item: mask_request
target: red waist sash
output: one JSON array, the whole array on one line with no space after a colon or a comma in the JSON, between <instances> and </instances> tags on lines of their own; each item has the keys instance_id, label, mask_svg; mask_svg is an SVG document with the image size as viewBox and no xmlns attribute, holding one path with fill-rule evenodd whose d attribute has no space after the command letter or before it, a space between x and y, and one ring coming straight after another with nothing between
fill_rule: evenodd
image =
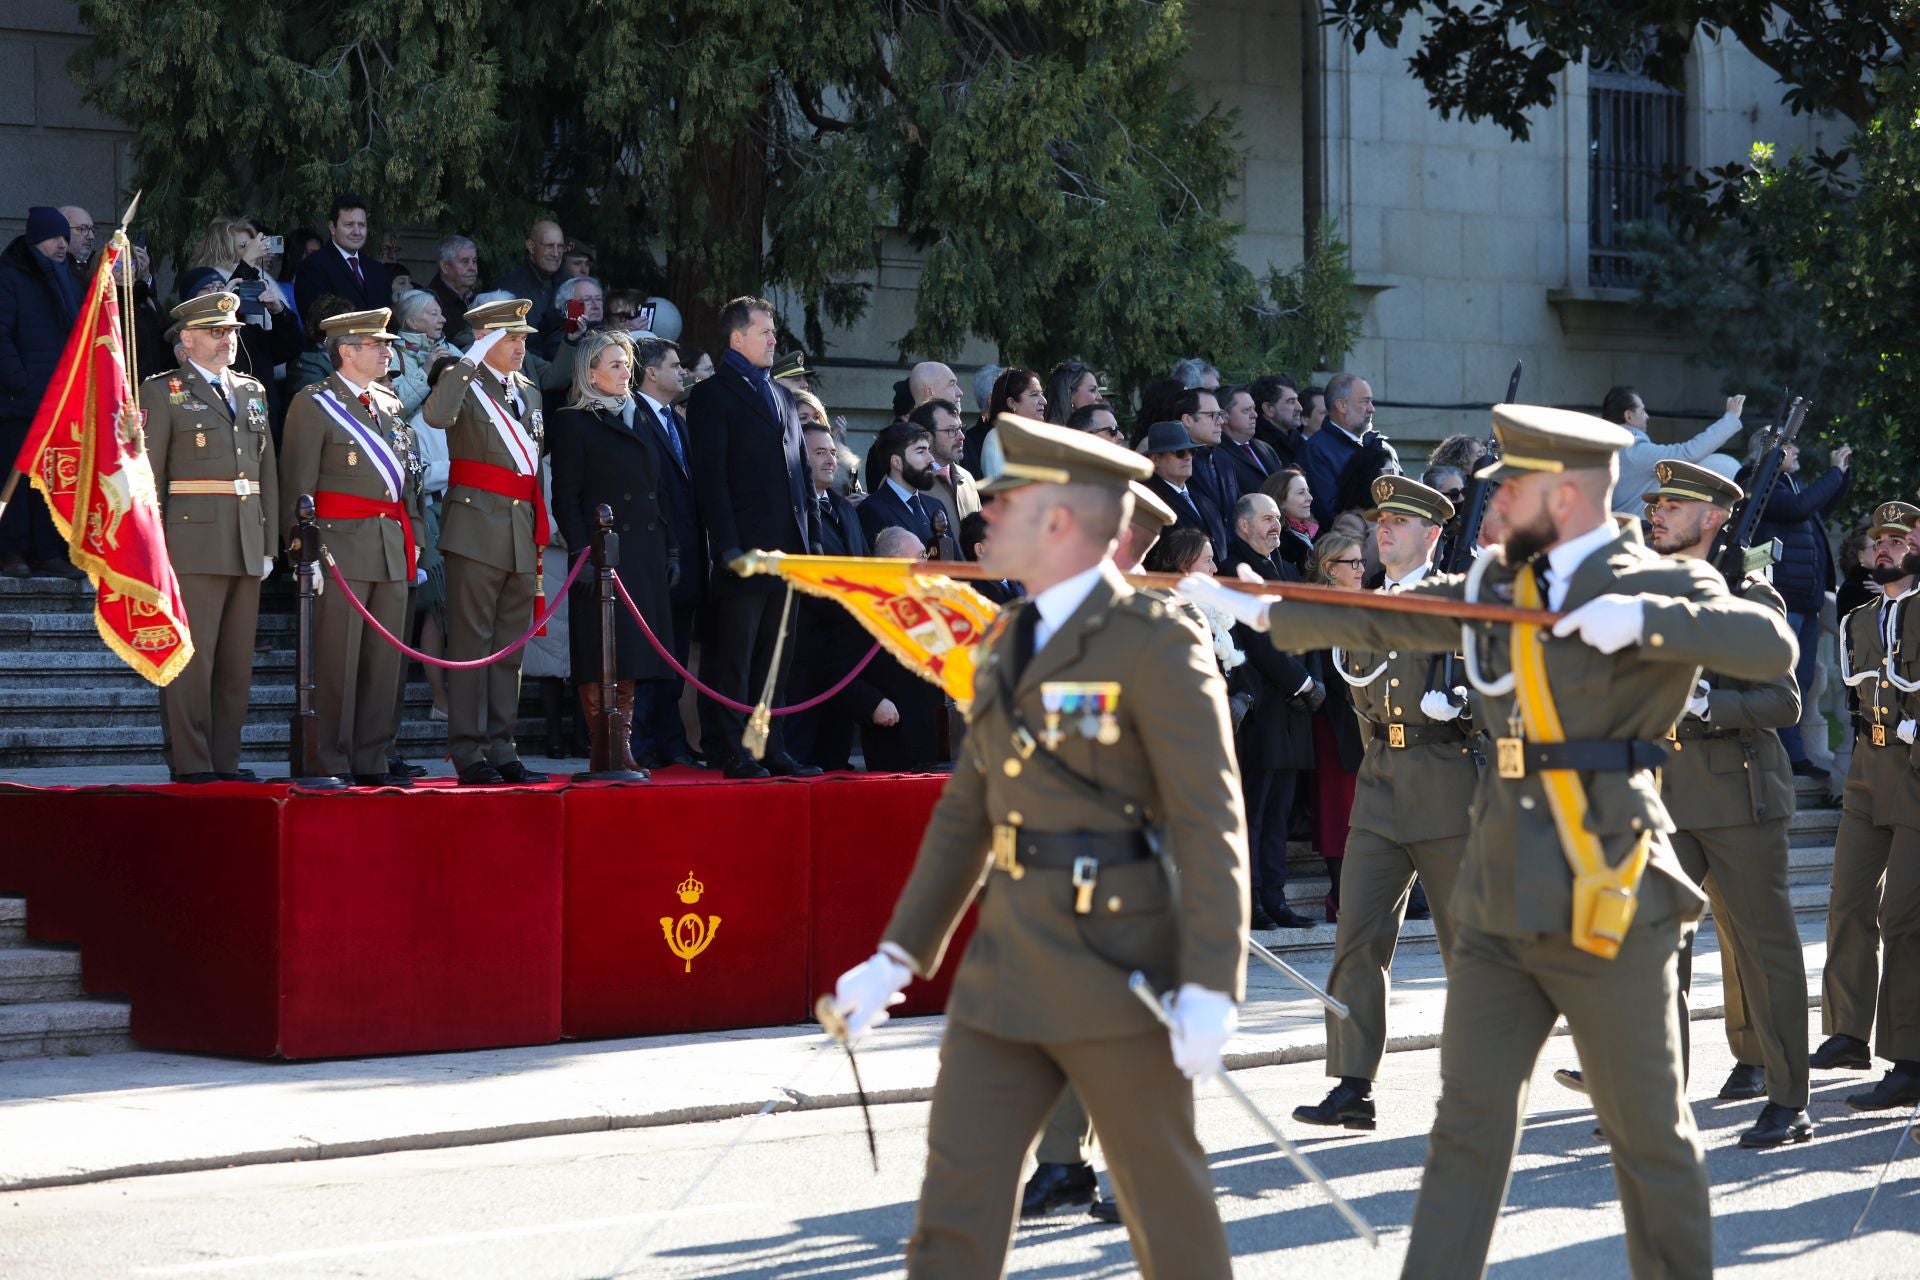
<instances>
[{"instance_id":1,"label":"red waist sash","mask_svg":"<svg viewBox=\"0 0 1920 1280\"><path fill-rule=\"evenodd\" d=\"M530 503L534 514L534 543L537 548L548 546L548 517L543 491L537 476L528 476L504 467L471 460L453 459L449 465L449 486L465 486Z\"/></svg>"},{"instance_id":2,"label":"red waist sash","mask_svg":"<svg viewBox=\"0 0 1920 1280\"><path fill-rule=\"evenodd\" d=\"M398 501L385 501L339 492L321 491L314 494L316 518L346 520L384 517L395 521L402 531L409 584L417 568L417 552L412 526L402 503Z\"/></svg>"}]
</instances>

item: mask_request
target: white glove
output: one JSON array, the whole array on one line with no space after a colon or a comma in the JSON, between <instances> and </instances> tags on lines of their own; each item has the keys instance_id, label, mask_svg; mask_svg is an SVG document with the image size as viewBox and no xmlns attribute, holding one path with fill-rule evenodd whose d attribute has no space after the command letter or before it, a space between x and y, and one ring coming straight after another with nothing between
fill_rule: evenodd
<instances>
[{"instance_id":1,"label":"white glove","mask_svg":"<svg viewBox=\"0 0 1920 1280\"><path fill-rule=\"evenodd\" d=\"M1644 602L1638 597L1607 593L1566 614L1553 628L1553 635L1561 638L1577 634L1582 641L1604 654L1611 654L1641 642L1644 626Z\"/></svg>"},{"instance_id":2,"label":"white glove","mask_svg":"<svg viewBox=\"0 0 1920 1280\"><path fill-rule=\"evenodd\" d=\"M1222 1068L1222 1051L1237 1029L1237 1009L1231 997L1188 982L1181 987L1172 1007L1171 1048L1176 1065L1189 1079L1202 1080L1219 1073Z\"/></svg>"},{"instance_id":3,"label":"white glove","mask_svg":"<svg viewBox=\"0 0 1920 1280\"><path fill-rule=\"evenodd\" d=\"M848 1022L848 1044L856 1042L868 1031L883 1024L889 1017L888 1009L904 1001L903 989L913 977L911 971L884 952L877 952L874 956L840 976L836 984L834 1000L835 1009Z\"/></svg>"},{"instance_id":4,"label":"white glove","mask_svg":"<svg viewBox=\"0 0 1920 1280\"><path fill-rule=\"evenodd\" d=\"M504 328L489 331L476 339L463 357L466 362L477 366L483 363L488 352L508 335Z\"/></svg>"},{"instance_id":5,"label":"white glove","mask_svg":"<svg viewBox=\"0 0 1920 1280\"><path fill-rule=\"evenodd\" d=\"M1267 632L1270 599L1226 587L1207 575L1189 574L1181 580L1176 589L1178 595L1187 600L1216 609L1255 631Z\"/></svg>"},{"instance_id":6,"label":"white glove","mask_svg":"<svg viewBox=\"0 0 1920 1280\"><path fill-rule=\"evenodd\" d=\"M1709 698L1711 687L1704 679L1697 682L1694 694L1687 703L1686 714L1706 721L1709 717Z\"/></svg>"},{"instance_id":7,"label":"white glove","mask_svg":"<svg viewBox=\"0 0 1920 1280\"><path fill-rule=\"evenodd\" d=\"M324 581L320 565L317 561L306 567L311 579L312 595L316 600L323 594Z\"/></svg>"},{"instance_id":8,"label":"white glove","mask_svg":"<svg viewBox=\"0 0 1920 1280\"><path fill-rule=\"evenodd\" d=\"M273 558L269 556L263 558L260 576L260 581L265 581L272 574L274 565Z\"/></svg>"},{"instance_id":9,"label":"white glove","mask_svg":"<svg viewBox=\"0 0 1920 1280\"><path fill-rule=\"evenodd\" d=\"M1462 709L1447 692L1439 690L1429 690L1423 695L1419 705L1421 710L1431 721L1449 721L1459 718Z\"/></svg>"},{"instance_id":10,"label":"white glove","mask_svg":"<svg viewBox=\"0 0 1920 1280\"><path fill-rule=\"evenodd\" d=\"M1916 719L1907 719L1900 722L1897 727L1896 734L1902 742L1912 746L1916 740Z\"/></svg>"}]
</instances>

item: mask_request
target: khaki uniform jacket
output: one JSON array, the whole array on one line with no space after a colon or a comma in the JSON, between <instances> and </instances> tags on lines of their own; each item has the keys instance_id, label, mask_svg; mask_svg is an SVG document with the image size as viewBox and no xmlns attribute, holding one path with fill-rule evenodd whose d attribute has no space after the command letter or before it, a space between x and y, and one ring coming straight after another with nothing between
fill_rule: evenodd
<instances>
[{"instance_id":1,"label":"khaki uniform jacket","mask_svg":"<svg viewBox=\"0 0 1920 1280\"><path fill-rule=\"evenodd\" d=\"M477 461L516 471L517 462L474 395L488 395L510 419L516 419L540 449L544 423L541 393L524 375L512 376L526 411L517 418L492 369L461 362L445 371L421 411L426 422L447 432L449 459ZM540 568L534 545L534 514L531 504L465 485L452 484L447 491L439 543L442 552L457 554L504 571L533 574Z\"/></svg>"},{"instance_id":2,"label":"khaki uniform jacket","mask_svg":"<svg viewBox=\"0 0 1920 1280\"><path fill-rule=\"evenodd\" d=\"M1545 638L1546 674L1568 739L1662 739L1683 710L1700 668L1710 661L1726 675L1765 680L1790 669L1795 645L1782 617L1766 607L1732 599L1716 571L1701 562L1664 559L1642 546L1636 530L1627 529L1587 557L1573 574L1563 608L1569 611L1605 593L1646 594L1642 643L1607 656L1576 638ZM1469 813L1469 844L1448 910L1457 923L1506 937L1570 934L1572 877L1538 776L1508 780L1491 768L1483 773ZM1673 829L1653 772L1581 773L1589 803L1588 822L1610 863L1619 864L1643 832L1651 832L1650 871L1640 888L1641 909L1653 920L1673 911L1696 917L1705 900L1678 862L1665 834ZM1451 618L1281 601L1270 612L1271 634L1289 649L1329 647L1443 649L1460 642L1462 625ZM1480 624L1482 677L1493 681L1510 670L1510 626ZM1516 570L1497 559L1482 580L1483 599L1509 600ZM1517 705L1513 694L1485 698L1483 723L1502 735ZM1422 580L1410 594L1463 598L1464 578L1444 576Z\"/></svg>"},{"instance_id":3,"label":"khaki uniform jacket","mask_svg":"<svg viewBox=\"0 0 1920 1280\"><path fill-rule=\"evenodd\" d=\"M1337 655L1342 671L1356 679L1379 670L1367 684L1347 686L1359 722L1365 752L1358 772L1350 825L1401 844L1466 834L1468 801L1477 785L1479 768L1467 737L1474 723L1465 716L1450 722L1434 721L1421 710L1420 700L1427 691L1431 654L1394 649L1382 651L1341 652ZM1459 732L1440 741L1394 748L1387 739L1374 739L1372 724L1399 724L1423 730L1438 723L1457 727Z\"/></svg>"},{"instance_id":4,"label":"khaki uniform jacket","mask_svg":"<svg viewBox=\"0 0 1920 1280\"><path fill-rule=\"evenodd\" d=\"M417 475L403 470L412 447L411 432L399 416L401 401L378 381L368 388L376 412L364 410L352 388L337 373L296 393L289 407L283 431L280 526L291 540L299 495L335 492L380 501L401 501L418 539L423 536ZM404 534L393 521L379 517L318 519L322 540L345 577L356 582L413 582L413 569L406 563ZM316 400L324 390L356 420L392 447L397 434L402 443L394 448L403 469L402 492L392 492L381 469Z\"/></svg>"},{"instance_id":5,"label":"khaki uniform jacket","mask_svg":"<svg viewBox=\"0 0 1920 1280\"><path fill-rule=\"evenodd\" d=\"M1701 676L1710 684L1707 721L1710 737L1668 741L1669 758L1662 772L1662 797L1678 830L1705 830L1763 821L1754 810L1755 778L1766 821L1788 817L1794 812L1794 796L1789 759L1775 729L1799 723L1801 695L1790 671L1766 680L1745 680L1709 669ZM1783 599L1763 577L1750 575L1740 584L1736 595L1785 615Z\"/></svg>"},{"instance_id":6,"label":"khaki uniform jacket","mask_svg":"<svg viewBox=\"0 0 1920 1280\"><path fill-rule=\"evenodd\" d=\"M1849 808L1861 805L1874 826L1920 828L1920 747L1909 748L1897 738L1900 721L1913 715L1920 699L1904 694L1887 678L1886 609L1894 609L1899 655L1920 654L1920 612L1912 608L1915 598L1907 595L1895 603L1877 599L1857 607L1843 619L1841 641L1845 649L1846 667L1857 695L1859 727L1847 783ZM1917 673L1906 668L1911 663L1896 657L1895 673L1910 682ZM1880 726L1887 746L1872 745L1873 727Z\"/></svg>"},{"instance_id":7,"label":"khaki uniform jacket","mask_svg":"<svg viewBox=\"0 0 1920 1280\"><path fill-rule=\"evenodd\" d=\"M274 525L279 503L276 460L263 384L230 368L223 378L238 409L230 422L225 405L202 375L190 364L143 380L137 396L146 415L145 440L165 524L169 555L176 573L259 577L265 560L278 554L279 544ZM251 480L261 488L259 496L168 494L169 484L175 480ZM175 379L182 385L179 394L170 389Z\"/></svg>"},{"instance_id":8,"label":"khaki uniform jacket","mask_svg":"<svg viewBox=\"0 0 1920 1280\"><path fill-rule=\"evenodd\" d=\"M1090 915L1076 916L1069 870L1033 867L1020 878L988 869L993 828L1003 823L1037 833L1126 833L1140 829L1137 817L1096 802L1035 759L1021 761L1000 692L1010 677L1017 626L1002 624L985 640L962 755L931 817L916 863L882 938L902 948L922 977L937 971L956 926L986 877L977 928L955 981L946 1011L958 1021L1015 1041L1064 1041L1144 1034L1158 1025L1127 988L1129 971L1140 968L1169 990L1190 982L1240 999L1244 991L1245 938L1249 915L1246 826L1222 680L1208 641L1164 605L1130 589L1109 562L1086 601L1030 660L1011 696L1036 735L1045 727L1042 686L1053 681L1118 681L1120 739L1110 746L1069 731L1056 753L1072 770L1133 801L1160 834L1162 855L1178 872L1177 893L1160 862L1152 858L1102 867ZM1033 604L1024 601L1002 613L1010 622Z\"/></svg>"}]
</instances>

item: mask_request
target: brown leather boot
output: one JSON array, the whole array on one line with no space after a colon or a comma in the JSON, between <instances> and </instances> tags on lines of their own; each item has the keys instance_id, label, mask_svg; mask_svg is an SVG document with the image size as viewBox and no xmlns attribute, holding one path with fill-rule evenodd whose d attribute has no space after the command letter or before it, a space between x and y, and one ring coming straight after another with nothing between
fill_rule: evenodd
<instances>
[{"instance_id":1,"label":"brown leather boot","mask_svg":"<svg viewBox=\"0 0 1920 1280\"><path fill-rule=\"evenodd\" d=\"M636 689L634 681L622 681L615 685L616 699L614 721L614 731L617 737L614 753L619 762L615 767L646 774L633 756L631 748L631 738L635 713Z\"/></svg>"},{"instance_id":2,"label":"brown leather boot","mask_svg":"<svg viewBox=\"0 0 1920 1280\"><path fill-rule=\"evenodd\" d=\"M602 763L610 758L603 750L605 723L602 714L602 686L597 681L579 683L578 688L581 706L586 721L589 737L589 771L607 767Z\"/></svg>"}]
</instances>

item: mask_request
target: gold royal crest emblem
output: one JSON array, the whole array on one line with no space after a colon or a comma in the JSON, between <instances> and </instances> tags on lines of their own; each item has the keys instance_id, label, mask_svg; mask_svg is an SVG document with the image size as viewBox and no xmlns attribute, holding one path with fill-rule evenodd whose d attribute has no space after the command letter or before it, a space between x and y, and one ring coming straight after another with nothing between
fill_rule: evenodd
<instances>
[{"instance_id":1,"label":"gold royal crest emblem","mask_svg":"<svg viewBox=\"0 0 1920 1280\"><path fill-rule=\"evenodd\" d=\"M721 920L718 916L709 915L704 920L696 913L689 912L676 919L670 916L659 918L667 944L674 955L685 963L685 972L691 973L691 962L711 944ZM698 902L705 890L705 886L689 872L688 878L676 887L681 902L690 905Z\"/></svg>"}]
</instances>

